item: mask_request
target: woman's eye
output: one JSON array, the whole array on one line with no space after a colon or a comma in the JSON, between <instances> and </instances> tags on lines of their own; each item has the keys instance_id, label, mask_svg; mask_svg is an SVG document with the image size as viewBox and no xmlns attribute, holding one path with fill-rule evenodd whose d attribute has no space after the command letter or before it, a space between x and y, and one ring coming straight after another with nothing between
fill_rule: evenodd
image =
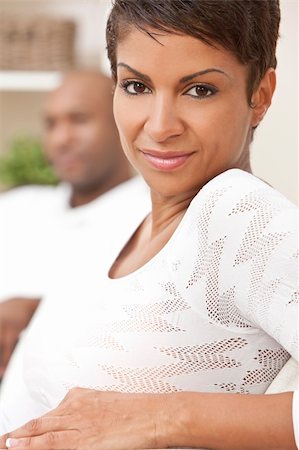
<instances>
[{"instance_id":1,"label":"woman's eye","mask_svg":"<svg viewBox=\"0 0 299 450\"><path fill-rule=\"evenodd\" d=\"M123 89L128 93L132 95L145 94L149 93L151 92L149 88L144 85L143 83L135 81L129 81L122 84Z\"/></svg>"},{"instance_id":2,"label":"woman's eye","mask_svg":"<svg viewBox=\"0 0 299 450\"><path fill-rule=\"evenodd\" d=\"M187 91L186 90L185 95L189 95L196 98L205 98L210 96L216 93L216 89L203 85L198 85L194 86Z\"/></svg>"}]
</instances>

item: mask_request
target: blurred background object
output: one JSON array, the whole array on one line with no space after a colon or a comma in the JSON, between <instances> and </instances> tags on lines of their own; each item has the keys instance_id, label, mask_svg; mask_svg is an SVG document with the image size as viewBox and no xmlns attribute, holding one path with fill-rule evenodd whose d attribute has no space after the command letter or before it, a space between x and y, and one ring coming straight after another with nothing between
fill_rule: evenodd
<instances>
[{"instance_id":1,"label":"blurred background object","mask_svg":"<svg viewBox=\"0 0 299 450\"><path fill-rule=\"evenodd\" d=\"M278 46L277 91L274 96L273 103L262 124L256 131L252 149L252 164L255 174L271 184L294 202L298 203L298 35L298 0L281 0L282 21ZM48 17L55 21L75 23L73 64L77 68L94 68L109 73L109 65L106 58L105 27L106 20L111 4L110 0L0 0L0 16L17 16L30 21L37 17ZM51 70L11 71L0 69L0 153L8 150L11 142L16 136L23 135L41 136L42 130L41 109L45 99L45 93L53 89L59 84L61 72L66 69L62 68Z\"/></svg>"},{"instance_id":2,"label":"blurred background object","mask_svg":"<svg viewBox=\"0 0 299 450\"><path fill-rule=\"evenodd\" d=\"M43 129L43 107L47 93L59 85L63 75L68 69L81 68L109 71L105 51L105 24L111 1L101 0L0 0L0 157L1 161L0 190L9 186L30 183L53 183L52 176L45 175L45 159L42 164L37 150L40 146ZM28 153L28 161L35 166L30 172L25 160L25 148ZM18 167L18 174L12 175L12 167ZM38 176L38 166L42 171ZM21 136L29 136L29 138L18 138Z\"/></svg>"},{"instance_id":3,"label":"blurred background object","mask_svg":"<svg viewBox=\"0 0 299 450\"><path fill-rule=\"evenodd\" d=\"M0 158L0 185L2 189L34 184L41 185L56 185L58 180L46 159L43 152L41 142L31 137L21 137L14 140L8 150Z\"/></svg>"},{"instance_id":4,"label":"blurred background object","mask_svg":"<svg viewBox=\"0 0 299 450\"><path fill-rule=\"evenodd\" d=\"M70 20L56 19L49 16L41 16L35 15L31 17L24 17L20 15L13 15L3 14L0 18L0 70L65 70L73 67L75 62L74 57L74 48L76 24Z\"/></svg>"}]
</instances>

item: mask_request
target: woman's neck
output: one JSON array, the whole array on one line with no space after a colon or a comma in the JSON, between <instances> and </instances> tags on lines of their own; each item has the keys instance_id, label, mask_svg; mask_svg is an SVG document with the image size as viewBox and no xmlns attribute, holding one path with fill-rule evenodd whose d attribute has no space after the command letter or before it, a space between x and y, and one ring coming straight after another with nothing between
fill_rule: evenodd
<instances>
[{"instance_id":1,"label":"woman's neck","mask_svg":"<svg viewBox=\"0 0 299 450\"><path fill-rule=\"evenodd\" d=\"M150 234L150 238L154 238L162 232L167 229L174 226L176 228L189 206L194 196L195 195L189 195L181 196L181 198L175 197L171 198L169 197L165 198L152 192L151 194L152 200L152 211L146 220L150 221L150 226L151 230Z\"/></svg>"}]
</instances>

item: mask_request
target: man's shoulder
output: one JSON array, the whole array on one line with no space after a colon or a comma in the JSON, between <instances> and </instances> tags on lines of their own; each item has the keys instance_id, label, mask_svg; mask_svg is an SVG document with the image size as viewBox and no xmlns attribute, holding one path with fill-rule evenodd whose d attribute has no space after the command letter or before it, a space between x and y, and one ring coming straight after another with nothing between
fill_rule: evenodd
<instances>
[{"instance_id":1,"label":"man's shoulder","mask_svg":"<svg viewBox=\"0 0 299 450\"><path fill-rule=\"evenodd\" d=\"M34 203L38 201L42 202L58 196L63 195L64 191L64 185L52 186L28 185L29 186L16 187L9 190L5 191L0 194L0 205L5 204L12 203L16 204L19 203L24 204L24 202L29 204Z\"/></svg>"},{"instance_id":2,"label":"man's shoulder","mask_svg":"<svg viewBox=\"0 0 299 450\"><path fill-rule=\"evenodd\" d=\"M94 201L92 205L101 205L104 209L105 207L114 208L112 207L118 208L127 207L135 203L136 206L140 204L145 204L148 210L150 206L150 196L149 189L143 179L139 176L134 176L134 177L120 184L107 192Z\"/></svg>"},{"instance_id":3,"label":"man's shoulder","mask_svg":"<svg viewBox=\"0 0 299 450\"><path fill-rule=\"evenodd\" d=\"M113 195L116 199L120 195L124 196L128 194L138 197L139 196L145 196L149 195L149 189L142 177L138 176L135 176L130 179L120 184L108 192L108 194L112 197Z\"/></svg>"},{"instance_id":4,"label":"man's shoulder","mask_svg":"<svg viewBox=\"0 0 299 450\"><path fill-rule=\"evenodd\" d=\"M57 186L27 186L14 188L0 194L0 215L7 218L28 217L26 216L37 217L44 214L49 215L54 211L62 209L67 201L67 190L62 184Z\"/></svg>"}]
</instances>

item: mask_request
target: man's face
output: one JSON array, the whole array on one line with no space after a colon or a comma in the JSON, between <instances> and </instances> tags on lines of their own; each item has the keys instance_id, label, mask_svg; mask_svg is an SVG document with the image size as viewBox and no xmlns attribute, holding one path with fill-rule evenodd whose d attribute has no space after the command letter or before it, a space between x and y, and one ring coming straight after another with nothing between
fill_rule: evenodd
<instances>
[{"instance_id":1,"label":"man's face","mask_svg":"<svg viewBox=\"0 0 299 450\"><path fill-rule=\"evenodd\" d=\"M66 80L63 85L49 96L45 109L45 143L46 155L59 178L70 183L75 189L84 190L92 189L104 182L113 172L121 154L119 140L112 114L112 98L110 83L82 77Z\"/></svg>"}]
</instances>

